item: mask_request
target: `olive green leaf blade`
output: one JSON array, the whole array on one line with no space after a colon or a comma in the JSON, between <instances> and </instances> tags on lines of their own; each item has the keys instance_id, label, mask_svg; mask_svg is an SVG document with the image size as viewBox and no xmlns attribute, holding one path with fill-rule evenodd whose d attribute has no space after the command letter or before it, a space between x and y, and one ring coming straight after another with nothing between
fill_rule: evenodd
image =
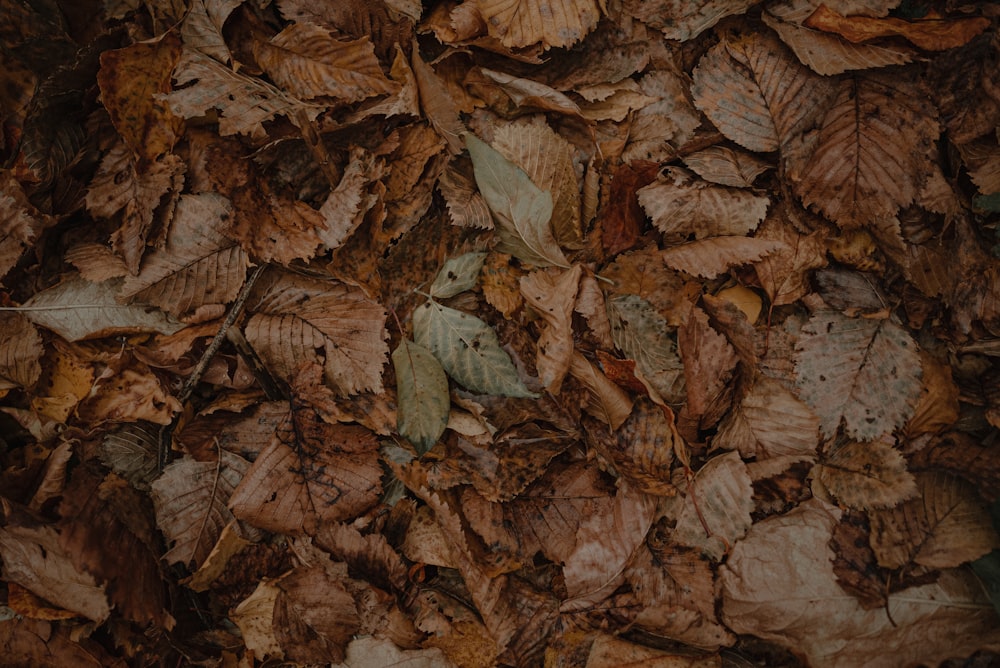
<instances>
[{"instance_id":1,"label":"olive green leaf blade","mask_svg":"<svg viewBox=\"0 0 1000 668\"><path fill-rule=\"evenodd\" d=\"M415 446L421 455L434 445L444 431L448 421L450 402L447 377L439 362L427 348L403 339L391 356L395 371L397 386L397 431Z\"/></svg>"},{"instance_id":2,"label":"olive green leaf blade","mask_svg":"<svg viewBox=\"0 0 1000 668\"><path fill-rule=\"evenodd\" d=\"M447 260L430 287L429 293L432 298L446 299L473 288L476 284L487 253L483 252L470 252Z\"/></svg>"}]
</instances>

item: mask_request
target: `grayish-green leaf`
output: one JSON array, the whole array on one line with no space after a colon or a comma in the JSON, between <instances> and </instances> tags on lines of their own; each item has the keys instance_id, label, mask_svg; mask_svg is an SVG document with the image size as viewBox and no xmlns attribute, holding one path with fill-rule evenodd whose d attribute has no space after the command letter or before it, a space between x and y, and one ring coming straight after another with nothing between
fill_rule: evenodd
<instances>
[{"instance_id":1,"label":"grayish-green leaf","mask_svg":"<svg viewBox=\"0 0 1000 668\"><path fill-rule=\"evenodd\" d=\"M439 362L427 348L402 338L392 357L397 385L397 428L400 434L409 440L422 455L437 442L447 425L450 407L450 401L447 377Z\"/></svg>"},{"instance_id":2,"label":"grayish-green leaf","mask_svg":"<svg viewBox=\"0 0 1000 668\"><path fill-rule=\"evenodd\" d=\"M507 353L501 349L496 335L486 323L472 315L429 301L414 311L413 319L415 342L431 351L451 378L472 392L515 397L537 397L524 385Z\"/></svg>"},{"instance_id":3,"label":"grayish-green leaf","mask_svg":"<svg viewBox=\"0 0 1000 668\"><path fill-rule=\"evenodd\" d=\"M505 158L498 152L469 132L464 138L472 159L477 185L496 220L496 231L500 242L496 248L501 252L510 253L525 262L539 266L553 265L568 268L569 264L555 240L550 224L553 208L553 202L551 194L538 188L524 170Z\"/></svg>"},{"instance_id":4,"label":"grayish-green leaf","mask_svg":"<svg viewBox=\"0 0 1000 668\"><path fill-rule=\"evenodd\" d=\"M483 252L470 252L447 260L430 287L429 293L431 297L439 299L447 299L467 290L471 289L475 286L487 254Z\"/></svg>"},{"instance_id":5,"label":"grayish-green leaf","mask_svg":"<svg viewBox=\"0 0 1000 668\"><path fill-rule=\"evenodd\" d=\"M627 356L635 361L639 369L667 403L678 404L686 399L685 385L682 362L677 354L675 344L668 332L670 328L667 322L652 306L649 302L635 295L624 295L607 301L607 309L615 345Z\"/></svg>"}]
</instances>

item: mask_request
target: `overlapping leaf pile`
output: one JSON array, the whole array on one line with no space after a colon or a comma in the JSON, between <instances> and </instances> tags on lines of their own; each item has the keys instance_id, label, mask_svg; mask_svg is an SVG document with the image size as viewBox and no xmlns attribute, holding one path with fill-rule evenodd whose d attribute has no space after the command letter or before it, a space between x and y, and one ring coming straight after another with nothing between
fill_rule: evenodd
<instances>
[{"instance_id":1,"label":"overlapping leaf pile","mask_svg":"<svg viewBox=\"0 0 1000 668\"><path fill-rule=\"evenodd\" d=\"M736 660L821 666L912 665L1000 653L1000 512L1000 250L1000 13L991 2L890 0L450 1L182 0L155 2L0 2L3 84L0 190L0 566L0 664L37 666L310 664L364 666L618 665L643 661L715 666Z\"/></svg>"}]
</instances>

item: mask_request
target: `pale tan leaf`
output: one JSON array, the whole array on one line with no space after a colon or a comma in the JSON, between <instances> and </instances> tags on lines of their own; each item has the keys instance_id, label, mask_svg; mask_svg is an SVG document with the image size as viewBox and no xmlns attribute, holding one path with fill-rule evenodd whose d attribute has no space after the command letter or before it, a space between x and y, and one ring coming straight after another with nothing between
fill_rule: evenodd
<instances>
[{"instance_id":1,"label":"pale tan leaf","mask_svg":"<svg viewBox=\"0 0 1000 668\"><path fill-rule=\"evenodd\" d=\"M636 551L643 545L656 514L656 498L634 489L629 485L621 484L612 500L600 504L594 513L584 517L576 533L576 546L573 552L565 558L563 568L569 600L563 602L563 610L582 605L592 605L608 597L621 582L624 570Z\"/></svg>"},{"instance_id":2,"label":"pale tan leaf","mask_svg":"<svg viewBox=\"0 0 1000 668\"><path fill-rule=\"evenodd\" d=\"M873 440L902 425L911 414L920 390L920 359L916 344L907 331L891 320L853 319L832 311L817 312L803 328L801 337L796 345L796 369L800 397L816 411L821 421L821 431L826 436L833 436L843 421L847 435L860 440Z\"/></svg>"},{"instance_id":3,"label":"pale tan leaf","mask_svg":"<svg viewBox=\"0 0 1000 668\"><path fill-rule=\"evenodd\" d=\"M810 121L811 117L821 111L819 107L830 94L831 85L799 63L772 34L756 31L751 35L723 41L708 51L699 62L693 73L692 93L695 103L729 139L752 151L774 151L787 145L797 130Z\"/></svg>"},{"instance_id":4,"label":"pale tan leaf","mask_svg":"<svg viewBox=\"0 0 1000 668\"><path fill-rule=\"evenodd\" d=\"M370 153L359 147L354 147L351 152L351 157L338 184L329 194L319 209L319 213L323 218L323 224L317 228L316 233L322 244L323 250L330 250L340 247L354 232L363 221L365 214L377 204L377 196L368 191L369 185L383 174L383 165Z\"/></svg>"},{"instance_id":5,"label":"pale tan leaf","mask_svg":"<svg viewBox=\"0 0 1000 668\"><path fill-rule=\"evenodd\" d=\"M580 213L580 190L573 161L573 148L571 144L551 130L547 124L505 124L495 131L493 145L496 150L524 170L539 189L550 192L553 198L552 229L558 243L569 246L580 243L582 236Z\"/></svg>"},{"instance_id":6,"label":"pale tan leaf","mask_svg":"<svg viewBox=\"0 0 1000 668\"><path fill-rule=\"evenodd\" d=\"M746 317L746 322L752 326L757 322L763 307L763 301L757 291L742 285L736 285L719 290L715 297L725 303L730 304Z\"/></svg>"},{"instance_id":7,"label":"pale tan leaf","mask_svg":"<svg viewBox=\"0 0 1000 668\"><path fill-rule=\"evenodd\" d=\"M752 0L708 0L697 2L690 2L683 0L630 0L625 3L625 7L630 14L649 25L662 31L667 39L684 41L692 39L711 27L726 16L743 13L754 4Z\"/></svg>"},{"instance_id":8,"label":"pale tan leaf","mask_svg":"<svg viewBox=\"0 0 1000 668\"><path fill-rule=\"evenodd\" d=\"M26 511L15 507L6 499L1 499L4 524L0 528L0 555L3 559L5 580L19 585L45 599L58 603L61 608L70 610L99 624L104 622L112 613L104 585L74 562L74 555L66 551L60 544L60 534L54 526L41 524L27 515Z\"/></svg>"},{"instance_id":9,"label":"pale tan leaf","mask_svg":"<svg viewBox=\"0 0 1000 668\"><path fill-rule=\"evenodd\" d=\"M901 77L875 74L868 74L843 80L823 119L815 151L805 164L795 166L790 175L804 204L815 207L843 229L869 226L895 215L899 209L913 201L925 176L930 171L929 160L939 133L936 117L922 88Z\"/></svg>"},{"instance_id":10,"label":"pale tan leaf","mask_svg":"<svg viewBox=\"0 0 1000 668\"><path fill-rule=\"evenodd\" d=\"M37 293L24 304L24 313L32 322L55 332L68 341L130 333L149 332L174 333L185 327L161 311L137 304L124 305L117 301L122 282L118 279L93 284L78 277L72 277L57 285Z\"/></svg>"},{"instance_id":11,"label":"pale tan leaf","mask_svg":"<svg viewBox=\"0 0 1000 668\"><path fill-rule=\"evenodd\" d=\"M64 259L75 267L83 278L92 282L99 282L114 278L125 277L128 273L128 269L124 260L113 252L111 248L102 244L94 243L82 243L69 248L64 255Z\"/></svg>"},{"instance_id":12,"label":"pale tan leaf","mask_svg":"<svg viewBox=\"0 0 1000 668\"><path fill-rule=\"evenodd\" d=\"M394 43L395 53L388 77L396 85L397 91L376 102L360 106L357 110L349 116L349 122L356 123L377 116L392 117L396 116L413 117L420 117L420 95L416 77L401 46Z\"/></svg>"},{"instance_id":13,"label":"pale tan leaf","mask_svg":"<svg viewBox=\"0 0 1000 668\"><path fill-rule=\"evenodd\" d=\"M865 443L852 441L840 446L813 468L811 473L842 506L858 510L893 507L917 494L917 487L914 477L907 469L905 460L899 451L880 441Z\"/></svg>"},{"instance_id":14,"label":"pale tan leaf","mask_svg":"<svg viewBox=\"0 0 1000 668\"><path fill-rule=\"evenodd\" d=\"M755 238L773 240L781 243L782 247L756 263L753 268L773 307L793 303L810 292L809 277L811 270L827 265L825 236L821 230L805 235L798 232L789 221L787 211L788 203L784 202L773 210L755 234Z\"/></svg>"},{"instance_id":15,"label":"pale tan leaf","mask_svg":"<svg viewBox=\"0 0 1000 668\"><path fill-rule=\"evenodd\" d=\"M42 370L39 360L43 353L42 339L28 318L17 312L0 312L0 392L16 387L31 389L40 376Z\"/></svg>"},{"instance_id":16,"label":"pale tan leaf","mask_svg":"<svg viewBox=\"0 0 1000 668\"><path fill-rule=\"evenodd\" d=\"M756 195L748 191L710 184L694 177L685 169L668 166L661 174L657 181L637 191L639 201L658 229L666 235L676 234L686 236L692 234L699 239L718 236L743 235L755 229L766 215L770 198Z\"/></svg>"},{"instance_id":17,"label":"pale tan leaf","mask_svg":"<svg viewBox=\"0 0 1000 668\"><path fill-rule=\"evenodd\" d=\"M327 382L343 396L366 390L380 391L382 387L381 374L388 355L384 325L386 314L381 306L365 297L362 291L337 282L328 282L286 273L276 273L269 281L265 280L265 292L248 308L254 314L246 324L246 338L276 375L283 378L289 378L304 361L316 360L324 366Z\"/></svg>"},{"instance_id":18,"label":"pale tan leaf","mask_svg":"<svg viewBox=\"0 0 1000 668\"><path fill-rule=\"evenodd\" d=\"M601 346L607 349L613 348L614 344L611 334L611 327L607 312L605 298L596 278L586 273L581 279L576 302L575 310L586 319L590 331ZM662 263L657 262L661 267Z\"/></svg>"},{"instance_id":19,"label":"pale tan leaf","mask_svg":"<svg viewBox=\"0 0 1000 668\"><path fill-rule=\"evenodd\" d=\"M155 305L178 317L189 315L201 307L226 304L235 299L243 283L249 263L248 255L241 247L221 233L222 222L231 216L231 205L227 199L214 193L182 195L178 203L164 247L146 256L140 274L126 278L122 288L122 297L130 301Z\"/></svg>"},{"instance_id":20,"label":"pale tan leaf","mask_svg":"<svg viewBox=\"0 0 1000 668\"><path fill-rule=\"evenodd\" d=\"M186 118L202 116L212 109L220 111L219 133L223 135L245 134L255 139L263 139L267 136L262 124L282 114L296 123L301 117L311 121L324 109L320 106L307 104L292 97L276 87L262 80L238 73L194 49L185 49L174 71L174 80L179 87L164 97L174 113Z\"/></svg>"},{"instance_id":21,"label":"pale tan leaf","mask_svg":"<svg viewBox=\"0 0 1000 668\"><path fill-rule=\"evenodd\" d=\"M352 639L347 646L344 662L339 664L332 664L329 668L383 668L390 666L397 668L456 668L456 664L452 662L440 647L428 647L421 649L401 649L391 639L365 636ZM468 637L463 634L461 636L465 643L469 642Z\"/></svg>"},{"instance_id":22,"label":"pale tan leaf","mask_svg":"<svg viewBox=\"0 0 1000 668\"><path fill-rule=\"evenodd\" d=\"M544 270L534 271L520 280L520 290L527 303L531 305L547 324L538 340L536 364L540 380L547 391L553 394L559 394L565 375L569 370L574 351L572 327L572 318L582 269L581 265L574 265L572 269L560 271L554 275Z\"/></svg>"},{"instance_id":23,"label":"pale tan leaf","mask_svg":"<svg viewBox=\"0 0 1000 668\"><path fill-rule=\"evenodd\" d=\"M158 526L171 546L163 557L168 563L178 563L196 568L201 566L218 541L223 529L235 519L227 506L230 496L250 466L246 460L225 450L218 450L219 461L201 462L187 456L169 464L151 486L151 496L156 514Z\"/></svg>"},{"instance_id":24,"label":"pale tan leaf","mask_svg":"<svg viewBox=\"0 0 1000 668\"><path fill-rule=\"evenodd\" d=\"M626 79L616 84L598 84L576 91L590 101L580 105L580 113L583 118L596 122L611 120L621 124L629 115L659 101L658 98L642 93L639 84L631 79Z\"/></svg>"},{"instance_id":25,"label":"pale tan leaf","mask_svg":"<svg viewBox=\"0 0 1000 668\"><path fill-rule=\"evenodd\" d=\"M277 639L273 625L275 602L280 590L272 579L263 577L251 594L237 605L230 615L230 619L238 626L246 648L254 653L254 656L264 658L283 658L283 651Z\"/></svg>"},{"instance_id":26,"label":"pale tan leaf","mask_svg":"<svg viewBox=\"0 0 1000 668\"><path fill-rule=\"evenodd\" d=\"M203 53L221 63L229 64L233 58L222 34L224 24L233 10L241 4L241 0L193 0L181 26L180 31L184 44Z\"/></svg>"},{"instance_id":27,"label":"pale tan leaf","mask_svg":"<svg viewBox=\"0 0 1000 668\"><path fill-rule=\"evenodd\" d=\"M692 275L713 279L733 266L754 263L783 248L783 244L777 241L737 236L718 236L675 246L662 251L661 257L668 266Z\"/></svg>"},{"instance_id":28,"label":"pale tan leaf","mask_svg":"<svg viewBox=\"0 0 1000 668\"><path fill-rule=\"evenodd\" d=\"M588 401L584 408L588 413L608 424L612 430L617 430L625 421L631 413L633 405L631 400L621 388L610 380L578 351L573 351L569 373L586 387L588 391Z\"/></svg>"},{"instance_id":29,"label":"pale tan leaf","mask_svg":"<svg viewBox=\"0 0 1000 668\"><path fill-rule=\"evenodd\" d=\"M810 409L779 381L766 377L759 377L749 392L722 424L712 442L714 447L737 449L744 458L761 460L779 457L793 457L800 460L814 458L819 441L819 420Z\"/></svg>"},{"instance_id":30,"label":"pale tan leaf","mask_svg":"<svg viewBox=\"0 0 1000 668\"><path fill-rule=\"evenodd\" d=\"M684 401L685 396L683 367L677 354L674 340L668 334L669 328L666 322L647 301L634 295L627 295L607 300L607 310L615 345L627 356L635 361L639 369L666 402L677 405Z\"/></svg>"},{"instance_id":31,"label":"pale tan leaf","mask_svg":"<svg viewBox=\"0 0 1000 668\"><path fill-rule=\"evenodd\" d=\"M887 568L895 569L917 564L931 568L950 568L978 558L1000 546L1000 538L993 526L986 504L967 483L946 471L918 473L916 477L915 497L893 508L875 511L869 514L872 528L870 542L880 565Z\"/></svg>"},{"instance_id":32,"label":"pale tan leaf","mask_svg":"<svg viewBox=\"0 0 1000 668\"><path fill-rule=\"evenodd\" d=\"M762 14L763 21L776 31L784 43L794 51L800 61L818 74L827 76L840 74L853 70L864 70L909 63L915 56L914 50L904 45L890 44L853 44L838 37L805 27L801 24L817 6L812 0L792 0L771 4Z\"/></svg>"},{"instance_id":33,"label":"pale tan leaf","mask_svg":"<svg viewBox=\"0 0 1000 668\"><path fill-rule=\"evenodd\" d=\"M431 66L424 61L419 54L419 50L415 43L411 55L412 68L419 89L421 108L434 129L445 139L452 154L458 155L463 149L462 135L466 129L459 115L459 111L453 98L449 93L444 83Z\"/></svg>"},{"instance_id":34,"label":"pale tan leaf","mask_svg":"<svg viewBox=\"0 0 1000 668\"><path fill-rule=\"evenodd\" d=\"M518 48L540 44L544 50L550 47L567 47L579 41L595 28L601 12L595 0L557 0L551 3L540 0L473 0L473 4L485 22L490 36L499 39L504 46Z\"/></svg>"},{"instance_id":35,"label":"pale tan leaf","mask_svg":"<svg viewBox=\"0 0 1000 668\"><path fill-rule=\"evenodd\" d=\"M342 42L334 38L328 30L314 24L297 22L290 25L267 42L255 41L253 47L255 58L268 75L284 90L301 99L311 99L319 97L332 97L355 103L368 97L394 92L396 87L385 76L374 53L374 47L368 38Z\"/></svg>"},{"instance_id":36,"label":"pale tan leaf","mask_svg":"<svg viewBox=\"0 0 1000 668\"><path fill-rule=\"evenodd\" d=\"M699 470L688 490L671 536L674 542L699 549L714 560L718 561L732 550L733 546L752 525L750 514L753 509L753 491L750 476L738 453L732 452L712 458Z\"/></svg>"},{"instance_id":37,"label":"pale tan leaf","mask_svg":"<svg viewBox=\"0 0 1000 668\"><path fill-rule=\"evenodd\" d=\"M889 594L886 606L866 611L855 598L844 593L833 570L834 553L828 544L841 510L811 499L789 513L759 521L736 546L721 570L721 619L734 633L749 634L780 644L804 656L810 665L850 668L871 663L873 657L891 657L892 664L933 664L953 656L964 656L983 648L1000 646L997 615L971 574L955 570L943 572L936 583Z\"/></svg>"},{"instance_id":38,"label":"pale tan leaf","mask_svg":"<svg viewBox=\"0 0 1000 668\"><path fill-rule=\"evenodd\" d=\"M758 176L772 167L770 163L750 153L725 146L713 146L683 157L684 165L710 183L739 188L750 188Z\"/></svg>"},{"instance_id":39,"label":"pale tan leaf","mask_svg":"<svg viewBox=\"0 0 1000 668\"><path fill-rule=\"evenodd\" d=\"M573 116L581 116L581 109L577 103L561 92L533 79L516 76L486 68L480 68L476 71L489 82L494 85L518 107L523 108L530 108Z\"/></svg>"}]
</instances>

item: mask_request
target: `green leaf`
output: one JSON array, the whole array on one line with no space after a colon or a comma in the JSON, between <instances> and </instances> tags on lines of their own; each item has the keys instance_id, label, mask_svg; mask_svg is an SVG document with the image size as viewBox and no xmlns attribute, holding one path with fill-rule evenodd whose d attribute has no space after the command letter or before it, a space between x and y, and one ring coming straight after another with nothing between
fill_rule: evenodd
<instances>
[{"instance_id":1,"label":"green leaf","mask_svg":"<svg viewBox=\"0 0 1000 668\"><path fill-rule=\"evenodd\" d=\"M665 318L660 315L649 302L635 295L624 295L607 301L607 310L612 329L612 338L620 351L636 362L638 368L667 403L678 404L686 399L683 365L677 353L674 341L668 333L669 326Z\"/></svg>"},{"instance_id":2,"label":"green leaf","mask_svg":"<svg viewBox=\"0 0 1000 668\"><path fill-rule=\"evenodd\" d=\"M515 397L537 397L521 381L513 364L507 353L500 348L496 335L485 322L469 314L443 306L433 301L429 301L414 311L414 340L431 351L451 378L472 392Z\"/></svg>"},{"instance_id":3,"label":"green leaf","mask_svg":"<svg viewBox=\"0 0 1000 668\"><path fill-rule=\"evenodd\" d=\"M483 252L470 252L447 260L430 287L429 293L431 297L442 299L450 298L475 286L487 254Z\"/></svg>"},{"instance_id":4,"label":"green leaf","mask_svg":"<svg viewBox=\"0 0 1000 668\"><path fill-rule=\"evenodd\" d=\"M444 431L448 421L450 402L447 377L439 362L427 348L403 339L392 354L397 384L397 431L415 446L421 455L434 445Z\"/></svg>"},{"instance_id":5,"label":"green leaf","mask_svg":"<svg viewBox=\"0 0 1000 668\"><path fill-rule=\"evenodd\" d=\"M551 194L538 188L524 170L505 158L498 152L471 133L467 133L464 137L473 162L474 172L478 187L496 220L496 231L500 242L497 247L498 251L511 254L523 261L538 266L557 266L568 268L569 264L555 240L550 224L553 208L553 202Z\"/></svg>"}]
</instances>

